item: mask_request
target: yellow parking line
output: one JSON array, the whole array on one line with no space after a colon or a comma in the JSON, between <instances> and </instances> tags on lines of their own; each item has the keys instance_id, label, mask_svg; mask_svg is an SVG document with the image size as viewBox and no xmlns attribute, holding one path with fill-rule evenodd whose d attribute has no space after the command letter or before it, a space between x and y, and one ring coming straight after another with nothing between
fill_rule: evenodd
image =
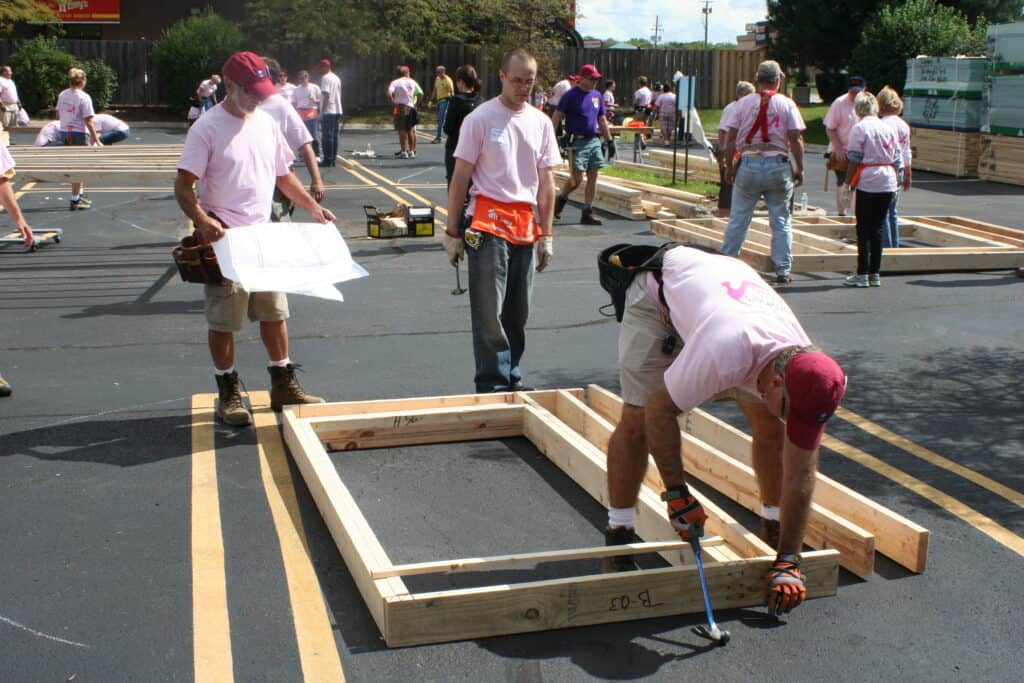
<instances>
[{"instance_id":1,"label":"yellow parking line","mask_svg":"<svg viewBox=\"0 0 1024 683\"><path fill-rule=\"evenodd\" d=\"M398 184L389 178L372 170L354 159L347 160L362 172L377 178L394 189L403 192L417 200L433 207L434 203L421 195L404 186ZM447 215L447 211L444 207L437 206L434 210Z\"/></svg>"},{"instance_id":2,"label":"yellow parking line","mask_svg":"<svg viewBox=\"0 0 1024 683\"><path fill-rule=\"evenodd\" d=\"M214 394L199 394L192 397L191 410L192 419L191 440L191 541L194 677L197 682L230 683L233 679L233 665L227 597L223 539L217 479L214 437Z\"/></svg>"},{"instance_id":3,"label":"yellow parking line","mask_svg":"<svg viewBox=\"0 0 1024 683\"><path fill-rule=\"evenodd\" d=\"M22 186L20 190L15 193L15 200L19 199L28 191L36 185L36 181L28 181Z\"/></svg>"},{"instance_id":4,"label":"yellow parking line","mask_svg":"<svg viewBox=\"0 0 1024 683\"><path fill-rule=\"evenodd\" d=\"M339 653L316 573L309 554L294 487L276 417L269 407L269 394L265 390L249 393L257 435L261 476L281 550L303 676L306 682L341 682L345 680Z\"/></svg>"},{"instance_id":5,"label":"yellow parking line","mask_svg":"<svg viewBox=\"0 0 1024 683\"><path fill-rule=\"evenodd\" d=\"M366 184L366 186L379 190L401 204L408 204L409 202L404 198L392 192L386 188L377 184L361 175L351 168L344 165L340 166L347 172ZM369 171L352 160L348 160L351 164L360 166L361 169Z\"/></svg>"},{"instance_id":6,"label":"yellow parking line","mask_svg":"<svg viewBox=\"0 0 1024 683\"><path fill-rule=\"evenodd\" d=\"M841 406L837 411L836 415L865 431L931 464L956 474L1024 508L1024 495L975 471L963 466L909 440Z\"/></svg>"},{"instance_id":7,"label":"yellow parking line","mask_svg":"<svg viewBox=\"0 0 1024 683\"><path fill-rule=\"evenodd\" d=\"M951 513L1003 545L1024 557L1024 539L996 522L953 497L919 480L874 456L829 435L825 435L821 445L862 465L892 480Z\"/></svg>"}]
</instances>

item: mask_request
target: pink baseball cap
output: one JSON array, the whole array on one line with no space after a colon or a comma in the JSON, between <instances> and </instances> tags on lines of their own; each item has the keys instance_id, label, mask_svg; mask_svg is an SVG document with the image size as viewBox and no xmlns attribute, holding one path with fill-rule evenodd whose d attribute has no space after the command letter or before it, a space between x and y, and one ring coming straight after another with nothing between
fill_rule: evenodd
<instances>
[{"instance_id":1,"label":"pink baseball cap","mask_svg":"<svg viewBox=\"0 0 1024 683\"><path fill-rule=\"evenodd\" d=\"M224 76L241 85L262 101L276 92L275 86L270 79L269 70L263 58L251 52L243 51L231 55L223 65L222 72Z\"/></svg>"},{"instance_id":2,"label":"pink baseball cap","mask_svg":"<svg viewBox=\"0 0 1024 683\"><path fill-rule=\"evenodd\" d=\"M584 64L579 71L579 75L581 78L594 79L600 79L602 76L594 64Z\"/></svg>"},{"instance_id":3,"label":"pink baseball cap","mask_svg":"<svg viewBox=\"0 0 1024 683\"><path fill-rule=\"evenodd\" d=\"M827 420L832 417L845 393L846 377L838 363L828 355L820 352L794 354L785 365L785 383L789 404L786 416L786 435L798 447L810 450L818 447L822 440Z\"/></svg>"}]
</instances>

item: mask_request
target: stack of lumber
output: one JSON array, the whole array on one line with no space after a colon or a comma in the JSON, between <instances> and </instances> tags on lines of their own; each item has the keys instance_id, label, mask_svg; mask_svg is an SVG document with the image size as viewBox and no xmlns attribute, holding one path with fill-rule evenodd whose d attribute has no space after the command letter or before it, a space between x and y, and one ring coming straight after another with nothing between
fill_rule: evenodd
<instances>
[{"instance_id":1,"label":"stack of lumber","mask_svg":"<svg viewBox=\"0 0 1024 683\"><path fill-rule=\"evenodd\" d=\"M990 80L990 87L988 91L988 97L987 124L983 130L994 135L1001 135L1019 137L1024 136L1024 74L1013 74L1011 75L993 75Z\"/></svg>"},{"instance_id":2,"label":"stack of lumber","mask_svg":"<svg viewBox=\"0 0 1024 683\"><path fill-rule=\"evenodd\" d=\"M20 178L39 182L111 181L131 184L146 180L162 182L174 182L183 144L126 144L106 147L63 146L36 147L32 146L17 146L10 149L16 163L16 170Z\"/></svg>"},{"instance_id":3,"label":"stack of lumber","mask_svg":"<svg viewBox=\"0 0 1024 683\"><path fill-rule=\"evenodd\" d=\"M707 154L699 150L690 149L688 166L688 179L707 182L719 182L718 163L714 160L709 158ZM644 166L655 164L664 169L665 168L670 176L673 163L673 150L665 148L661 149L648 148L646 155L650 163ZM683 178L685 161L683 152L679 151L676 160L676 170L677 178Z\"/></svg>"},{"instance_id":4,"label":"stack of lumber","mask_svg":"<svg viewBox=\"0 0 1024 683\"><path fill-rule=\"evenodd\" d=\"M981 138L978 176L983 180L1019 185L1024 184L1024 138L1013 137L998 135L983 135Z\"/></svg>"},{"instance_id":5,"label":"stack of lumber","mask_svg":"<svg viewBox=\"0 0 1024 683\"><path fill-rule=\"evenodd\" d=\"M987 110L980 143L979 177L986 180L1019 185L1024 184L1024 142L1020 138L1024 137L1024 22L988 26L987 32L987 53L991 75L986 95Z\"/></svg>"},{"instance_id":6,"label":"stack of lumber","mask_svg":"<svg viewBox=\"0 0 1024 683\"><path fill-rule=\"evenodd\" d=\"M603 211L632 220L644 220L648 217L644 210L642 192L619 185L601 177L597 182L597 187L594 199L593 206ZM585 182L582 182L570 195L570 199L582 203L584 198ZM568 171L555 171L556 182L560 187L569 176Z\"/></svg>"},{"instance_id":7,"label":"stack of lumber","mask_svg":"<svg viewBox=\"0 0 1024 683\"><path fill-rule=\"evenodd\" d=\"M987 29L987 42L986 53L990 61L990 66L995 73L1017 73L1024 72L1024 22L1019 21L1013 23L989 25Z\"/></svg>"},{"instance_id":8,"label":"stack of lumber","mask_svg":"<svg viewBox=\"0 0 1024 683\"><path fill-rule=\"evenodd\" d=\"M913 167L917 169L945 174L957 177L973 177L978 175L979 158L981 153L981 134L976 132L960 132L911 126L911 145L913 157Z\"/></svg>"}]
</instances>

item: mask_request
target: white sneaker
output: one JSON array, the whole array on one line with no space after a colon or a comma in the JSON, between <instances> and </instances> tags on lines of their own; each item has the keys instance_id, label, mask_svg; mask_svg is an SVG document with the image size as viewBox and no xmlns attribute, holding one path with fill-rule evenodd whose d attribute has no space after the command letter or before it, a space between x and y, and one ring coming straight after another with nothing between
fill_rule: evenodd
<instances>
[{"instance_id":1,"label":"white sneaker","mask_svg":"<svg viewBox=\"0 0 1024 683\"><path fill-rule=\"evenodd\" d=\"M880 287L881 283L880 274L869 274L868 278L869 286L874 287Z\"/></svg>"},{"instance_id":2,"label":"white sneaker","mask_svg":"<svg viewBox=\"0 0 1024 683\"><path fill-rule=\"evenodd\" d=\"M414 151L410 151L409 154L408 158L412 158L412 159L416 158L416 152Z\"/></svg>"},{"instance_id":3,"label":"white sneaker","mask_svg":"<svg viewBox=\"0 0 1024 683\"><path fill-rule=\"evenodd\" d=\"M869 287L868 275L863 275L855 274L847 277L844 282L844 285L852 287L857 287L864 288Z\"/></svg>"}]
</instances>

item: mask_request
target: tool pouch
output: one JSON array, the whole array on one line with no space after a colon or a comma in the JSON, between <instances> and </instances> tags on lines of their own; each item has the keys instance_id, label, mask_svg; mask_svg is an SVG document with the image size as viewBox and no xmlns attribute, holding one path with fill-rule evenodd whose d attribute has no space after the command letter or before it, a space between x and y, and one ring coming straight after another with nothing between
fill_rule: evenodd
<instances>
[{"instance_id":1,"label":"tool pouch","mask_svg":"<svg viewBox=\"0 0 1024 683\"><path fill-rule=\"evenodd\" d=\"M201 242L197 235L194 233L183 238L178 246L172 252L175 264L183 281L188 282L206 284L223 284L225 280L220 269L216 254L211 245Z\"/></svg>"}]
</instances>

